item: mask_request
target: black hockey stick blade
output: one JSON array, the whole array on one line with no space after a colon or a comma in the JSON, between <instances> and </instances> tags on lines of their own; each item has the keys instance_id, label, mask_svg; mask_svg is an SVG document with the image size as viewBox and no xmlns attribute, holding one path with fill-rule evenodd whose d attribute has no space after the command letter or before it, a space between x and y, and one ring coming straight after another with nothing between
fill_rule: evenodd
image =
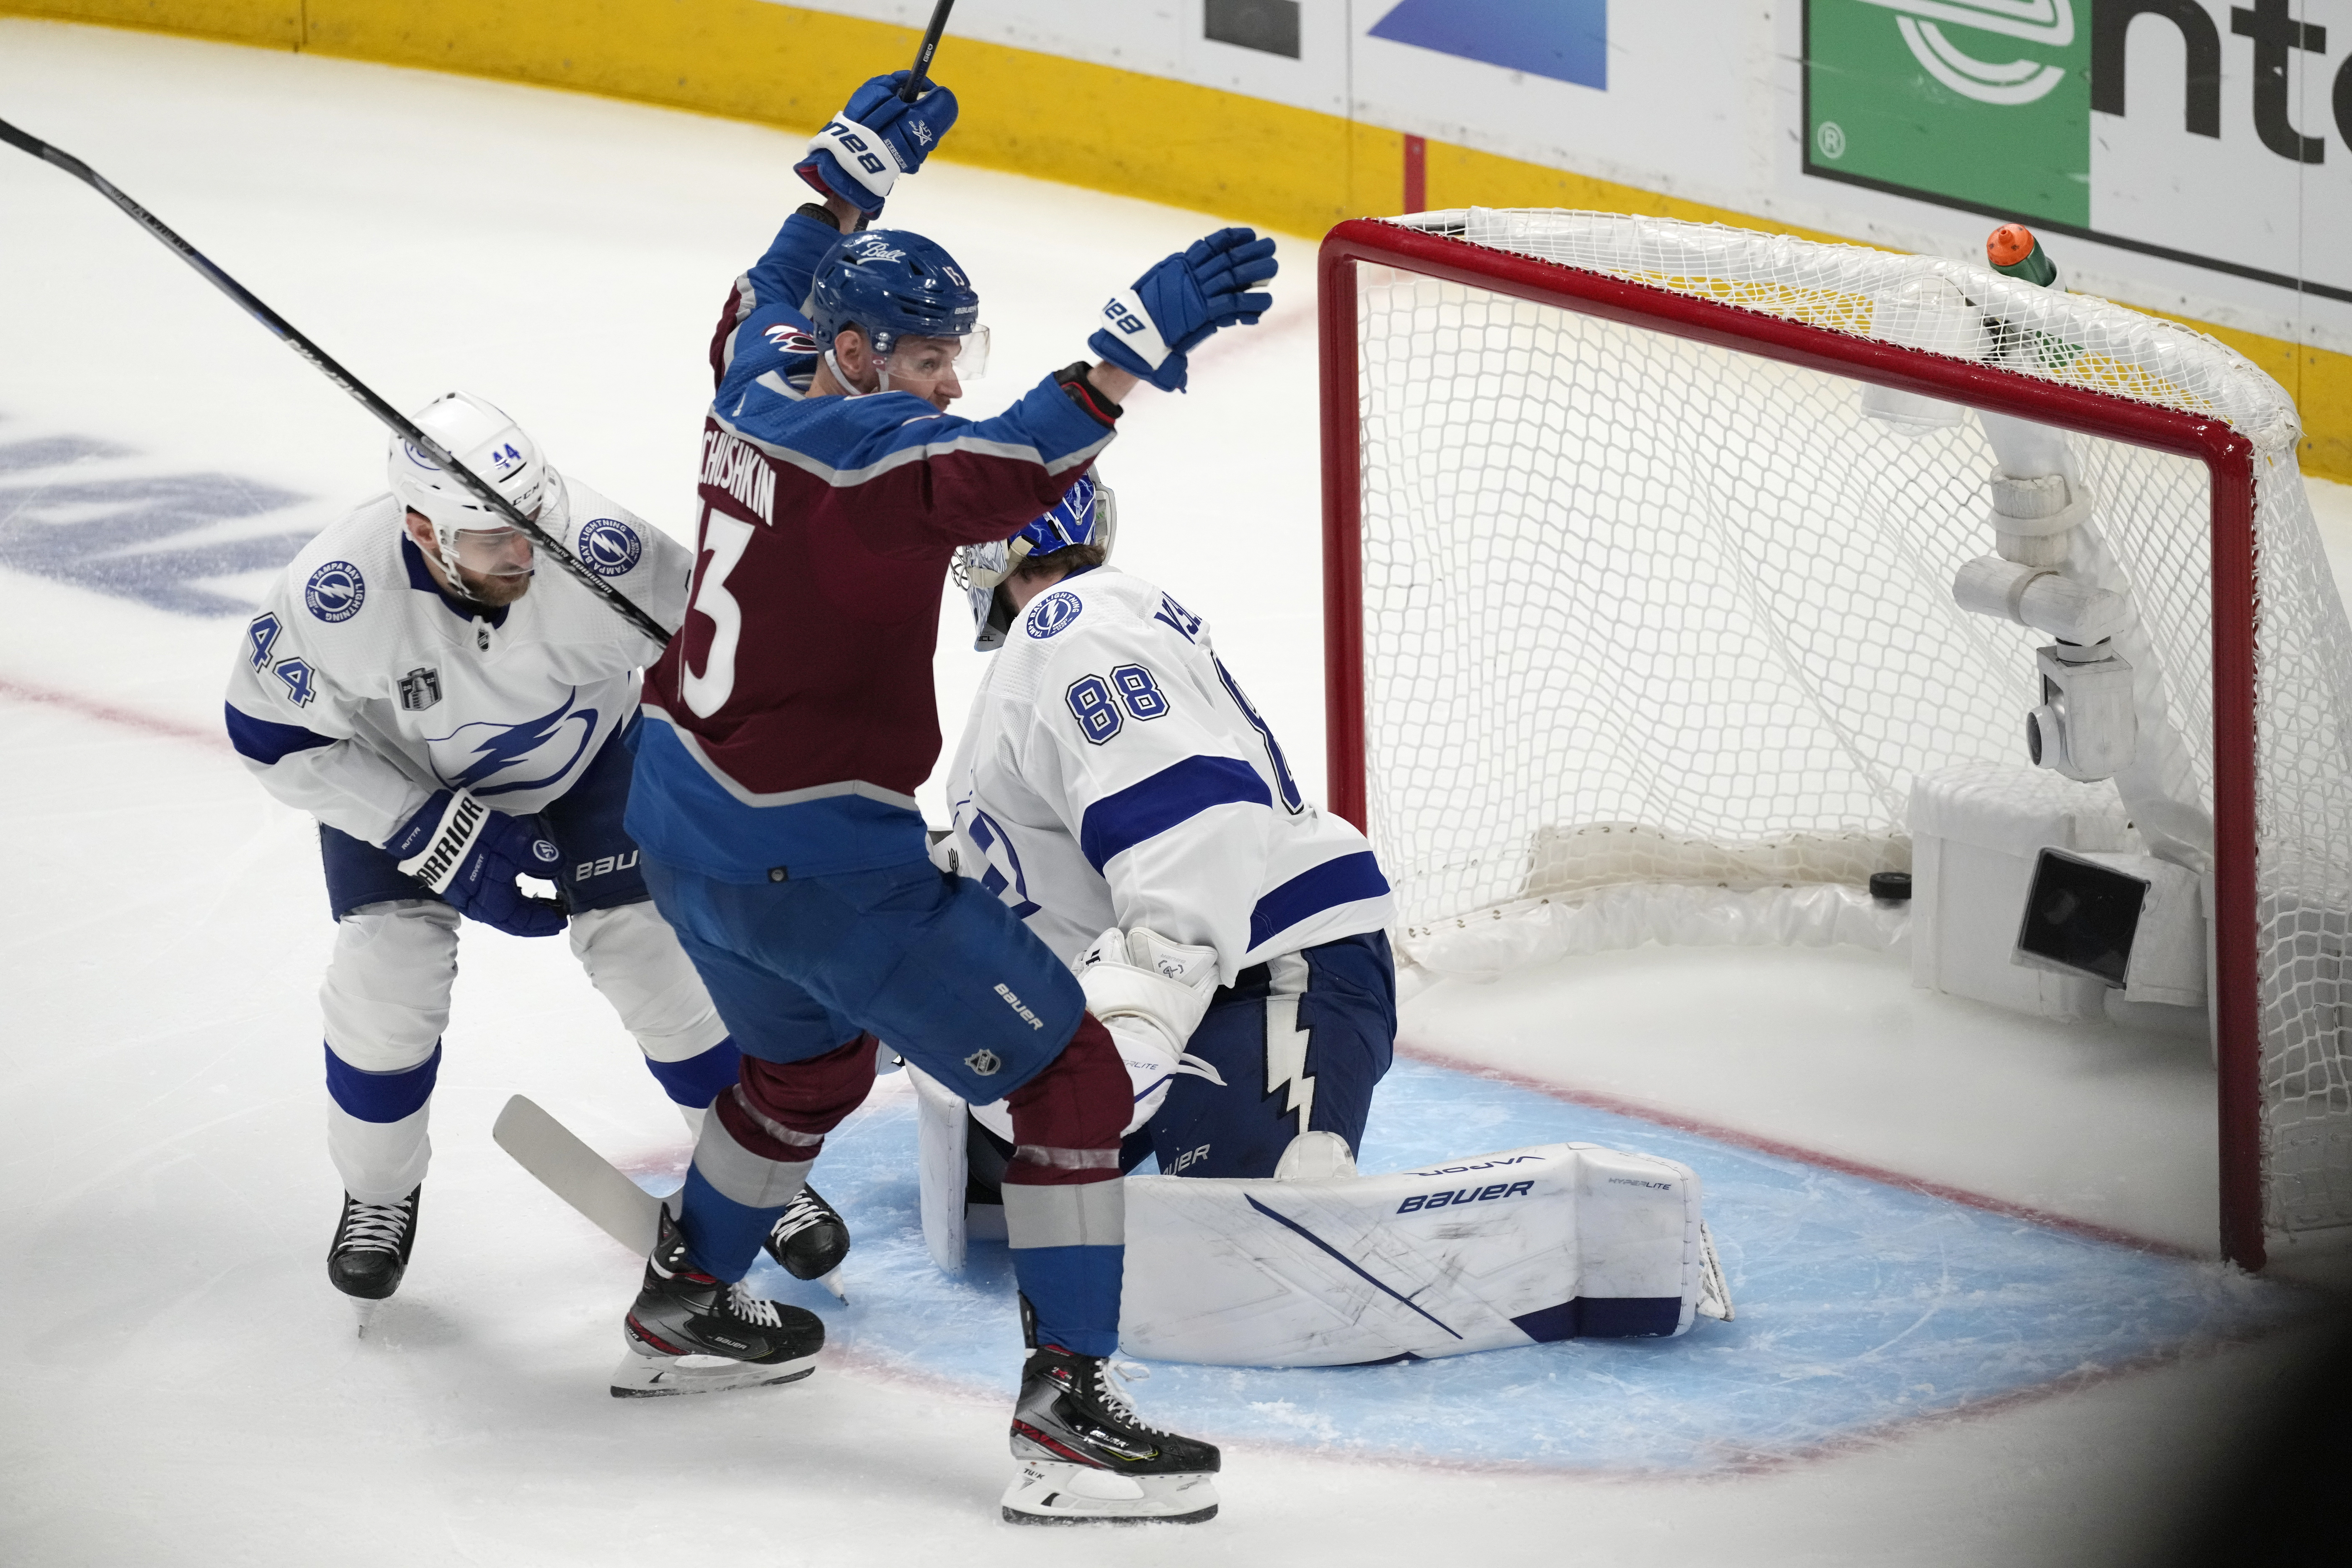
<instances>
[{"instance_id":1,"label":"black hockey stick blade","mask_svg":"<svg viewBox=\"0 0 2352 1568\"><path fill-rule=\"evenodd\" d=\"M908 79L900 89L899 97L906 101L912 102L928 84L928 73L943 34L954 0L938 0L920 45Z\"/></svg>"},{"instance_id":2,"label":"black hockey stick blade","mask_svg":"<svg viewBox=\"0 0 2352 1568\"><path fill-rule=\"evenodd\" d=\"M666 644L671 634L643 609L586 567L554 537L521 513L500 494L271 309L157 218L81 161L1 120L0 140L58 168L95 189L392 431L457 479L467 492L531 540L558 566L656 644Z\"/></svg>"}]
</instances>

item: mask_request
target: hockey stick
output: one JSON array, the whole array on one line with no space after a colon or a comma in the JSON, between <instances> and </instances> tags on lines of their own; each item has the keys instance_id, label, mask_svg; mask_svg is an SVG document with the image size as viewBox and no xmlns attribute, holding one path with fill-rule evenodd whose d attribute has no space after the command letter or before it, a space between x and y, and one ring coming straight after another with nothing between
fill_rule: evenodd
<instances>
[{"instance_id":1,"label":"hockey stick","mask_svg":"<svg viewBox=\"0 0 2352 1568\"><path fill-rule=\"evenodd\" d=\"M588 569L556 539L514 508L510 502L274 311L158 219L81 161L0 120L0 140L84 182L103 195L400 437L459 480L467 491L533 541L556 564L650 639L665 645L672 635L634 602ZM948 0L944 0L934 27L942 22Z\"/></svg>"},{"instance_id":2,"label":"hockey stick","mask_svg":"<svg viewBox=\"0 0 2352 1568\"><path fill-rule=\"evenodd\" d=\"M938 0L920 45L908 80L900 88L899 96L906 102L913 102L927 84L927 75L941 38L954 0Z\"/></svg>"},{"instance_id":3,"label":"hockey stick","mask_svg":"<svg viewBox=\"0 0 2352 1568\"><path fill-rule=\"evenodd\" d=\"M492 1140L558 1197L640 1258L654 1248L664 1199L649 1194L530 1098L517 1093L510 1098L493 1124ZM833 1295L846 1301L837 1268L818 1281Z\"/></svg>"}]
</instances>

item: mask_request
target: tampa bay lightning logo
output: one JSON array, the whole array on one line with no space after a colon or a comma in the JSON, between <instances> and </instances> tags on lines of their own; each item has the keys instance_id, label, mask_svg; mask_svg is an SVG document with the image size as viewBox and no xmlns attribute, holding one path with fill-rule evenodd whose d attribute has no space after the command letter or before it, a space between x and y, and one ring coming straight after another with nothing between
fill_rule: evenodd
<instances>
[{"instance_id":1,"label":"tampa bay lightning logo","mask_svg":"<svg viewBox=\"0 0 2352 1568\"><path fill-rule=\"evenodd\" d=\"M310 611L321 621L336 624L348 620L358 613L365 599L365 584L360 570L350 562L338 560L324 563L310 575L306 585L305 601Z\"/></svg>"},{"instance_id":2,"label":"tampa bay lightning logo","mask_svg":"<svg viewBox=\"0 0 2352 1568\"><path fill-rule=\"evenodd\" d=\"M510 725L492 721L469 722L446 735L427 738L434 753L435 768L444 784L486 797L545 787L562 779L583 756L598 726L597 710L574 707L578 693L574 688L556 710ZM528 767L533 777L488 782L509 770ZM463 757L463 764L454 774L446 770L453 752Z\"/></svg>"},{"instance_id":3,"label":"tampa bay lightning logo","mask_svg":"<svg viewBox=\"0 0 2352 1568\"><path fill-rule=\"evenodd\" d=\"M1074 623L1083 610L1083 603L1075 594L1057 591L1042 596L1029 610L1026 622L1028 635L1038 639L1049 638Z\"/></svg>"},{"instance_id":4,"label":"tampa bay lightning logo","mask_svg":"<svg viewBox=\"0 0 2352 1568\"><path fill-rule=\"evenodd\" d=\"M578 554L584 564L602 576L609 578L624 575L639 563L643 552L642 542L635 531L617 519L597 518L583 525L578 535Z\"/></svg>"}]
</instances>

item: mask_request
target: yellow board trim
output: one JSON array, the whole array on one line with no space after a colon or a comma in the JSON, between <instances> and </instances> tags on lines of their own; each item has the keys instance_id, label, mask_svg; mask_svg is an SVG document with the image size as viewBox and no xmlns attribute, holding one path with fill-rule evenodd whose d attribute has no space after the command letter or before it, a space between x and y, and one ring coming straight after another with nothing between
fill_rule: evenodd
<instances>
[{"instance_id":1,"label":"yellow board trim","mask_svg":"<svg viewBox=\"0 0 2352 1568\"><path fill-rule=\"evenodd\" d=\"M821 124L866 76L910 61L918 37L908 28L751 0L0 0L0 14L135 27L592 92L806 132ZM1374 126L1204 87L958 37L944 70L963 105L954 139L954 160L1195 210L1309 237L1349 216L1398 212L1403 202L1403 136ZM1443 142L1425 143L1426 205L1559 205L1716 222L1834 242L1841 237ZM2176 317L2249 356L2294 397L2307 434L2299 458L2305 472L2352 482L2352 356Z\"/></svg>"}]
</instances>

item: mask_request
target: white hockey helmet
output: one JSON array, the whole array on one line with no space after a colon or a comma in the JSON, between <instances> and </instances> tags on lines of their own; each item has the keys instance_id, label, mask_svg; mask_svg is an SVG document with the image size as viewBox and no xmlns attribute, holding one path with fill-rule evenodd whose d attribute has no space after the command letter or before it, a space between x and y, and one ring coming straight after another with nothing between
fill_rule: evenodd
<instances>
[{"instance_id":1,"label":"white hockey helmet","mask_svg":"<svg viewBox=\"0 0 2352 1568\"><path fill-rule=\"evenodd\" d=\"M976 626L975 651L989 652L1003 645L1012 619L1011 605L995 591L1025 559L1045 557L1070 546L1092 544L1102 548L1106 561L1116 542L1117 521L1116 495L1091 469L1077 479L1055 507L1008 540L960 547L953 561L952 574L966 590Z\"/></svg>"},{"instance_id":2,"label":"white hockey helmet","mask_svg":"<svg viewBox=\"0 0 2352 1568\"><path fill-rule=\"evenodd\" d=\"M542 458L535 443L508 415L483 398L452 391L415 414L414 422L480 478L494 487L516 510L553 533L562 526L565 499L562 478ZM514 553L502 548L516 531L406 439L394 436L388 446L388 472L393 494L406 509L425 516L433 524L436 553L453 584L463 584L457 569L462 559L471 570L495 575L527 574L530 567L511 565Z\"/></svg>"}]
</instances>

